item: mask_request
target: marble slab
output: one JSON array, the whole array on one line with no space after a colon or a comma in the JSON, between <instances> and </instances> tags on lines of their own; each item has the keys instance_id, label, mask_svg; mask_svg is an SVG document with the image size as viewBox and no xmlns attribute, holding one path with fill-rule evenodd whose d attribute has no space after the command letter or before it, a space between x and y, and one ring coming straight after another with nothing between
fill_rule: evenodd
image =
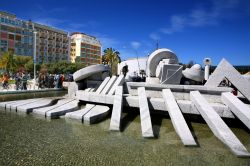
<instances>
[{"instance_id":1,"label":"marble slab","mask_svg":"<svg viewBox=\"0 0 250 166\"><path fill-rule=\"evenodd\" d=\"M250 154L244 146L234 134L221 118L216 112L205 99L199 92L200 91L193 91L189 93L192 101L195 105L203 118L206 122L211 130L218 139L222 141L225 145L229 147L230 149L236 156L241 157L250 157Z\"/></svg>"},{"instance_id":2,"label":"marble slab","mask_svg":"<svg viewBox=\"0 0 250 166\"><path fill-rule=\"evenodd\" d=\"M139 105L140 111L141 126L142 132L142 136L146 138L154 137L152 125L150 113L149 109L148 102L146 94L145 89L144 87L142 87L138 88Z\"/></svg>"},{"instance_id":3,"label":"marble slab","mask_svg":"<svg viewBox=\"0 0 250 166\"><path fill-rule=\"evenodd\" d=\"M116 131L120 131L120 124L122 111L123 105L123 86L118 86L116 89L114 97L114 102L112 112L110 124L110 126L109 130Z\"/></svg>"}]
</instances>

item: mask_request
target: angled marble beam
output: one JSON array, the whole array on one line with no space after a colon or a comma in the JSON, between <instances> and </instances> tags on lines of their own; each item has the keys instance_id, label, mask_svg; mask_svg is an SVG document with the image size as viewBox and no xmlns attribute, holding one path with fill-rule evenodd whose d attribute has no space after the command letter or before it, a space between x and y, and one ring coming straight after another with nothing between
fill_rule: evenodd
<instances>
[{"instance_id":1,"label":"angled marble beam","mask_svg":"<svg viewBox=\"0 0 250 166\"><path fill-rule=\"evenodd\" d=\"M227 60L223 59L222 59L218 66L217 66L215 70L211 75L204 86L211 86L215 87L219 86L220 82L225 78L227 78L242 94L244 96L250 101L250 82L239 73Z\"/></svg>"},{"instance_id":2,"label":"angled marble beam","mask_svg":"<svg viewBox=\"0 0 250 166\"><path fill-rule=\"evenodd\" d=\"M171 121L177 133L181 139L182 143L186 146L195 146L197 145L187 124L176 101L170 89L163 89L162 91L165 104L168 109L169 114L171 118Z\"/></svg>"},{"instance_id":3,"label":"angled marble beam","mask_svg":"<svg viewBox=\"0 0 250 166\"><path fill-rule=\"evenodd\" d=\"M106 118L109 113L109 107L100 105L95 105L88 113L83 116L83 122L86 124L91 124L96 123Z\"/></svg>"},{"instance_id":4,"label":"angled marble beam","mask_svg":"<svg viewBox=\"0 0 250 166\"><path fill-rule=\"evenodd\" d=\"M89 112L95 105L91 104L86 104L85 108L75 111L66 113L65 115L65 119L71 119L79 121L82 123L83 123L83 116Z\"/></svg>"},{"instance_id":5,"label":"angled marble beam","mask_svg":"<svg viewBox=\"0 0 250 166\"><path fill-rule=\"evenodd\" d=\"M56 100L59 100L57 99L52 99L47 98L34 102L20 106L17 106L17 112L22 112L27 113L32 112L33 109L44 107L52 105Z\"/></svg>"},{"instance_id":6,"label":"angled marble beam","mask_svg":"<svg viewBox=\"0 0 250 166\"><path fill-rule=\"evenodd\" d=\"M66 99L62 99L58 101L55 105L50 106L36 109L33 109L32 113L34 114L32 115L40 115L45 117L46 116L46 112L47 112L61 106L63 106L63 105L68 103L69 102L73 101L75 99L69 98L64 98Z\"/></svg>"},{"instance_id":7,"label":"angled marble beam","mask_svg":"<svg viewBox=\"0 0 250 166\"><path fill-rule=\"evenodd\" d=\"M118 86L123 85L124 81L124 76L122 73L117 79L108 93L108 95L114 95L115 91Z\"/></svg>"},{"instance_id":8,"label":"angled marble beam","mask_svg":"<svg viewBox=\"0 0 250 166\"><path fill-rule=\"evenodd\" d=\"M221 99L224 104L227 105L236 116L250 129L250 107L245 104L241 101L235 96L231 93L227 92L228 93L222 93Z\"/></svg>"},{"instance_id":9,"label":"angled marble beam","mask_svg":"<svg viewBox=\"0 0 250 166\"><path fill-rule=\"evenodd\" d=\"M114 97L114 102L112 112L110 124L110 126L109 130L116 131L120 131L120 124L122 111L123 105L123 86L118 86L116 89Z\"/></svg>"},{"instance_id":10,"label":"angled marble beam","mask_svg":"<svg viewBox=\"0 0 250 166\"><path fill-rule=\"evenodd\" d=\"M77 111L75 110L79 109L79 101L75 100L74 100L72 101L71 101L59 107L58 107L46 112L46 118L58 118L60 116L64 115L68 112Z\"/></svg>"},{"instance_id":11,"label":"angled marble beam","mask_svg":"<svg viewBox=\"0 0 250 166\"><path fill-rule=\"evenodd\" d=\"M238 139L230 129L216 112L199 92L200 91L193 91L191 92L190 93L190 97L193 103L194 103L201 115L204 119L216 137L222 141L225 145L227 145L234 154L239 157L250 157L250 154L244 146Z\"/></svg>"},{"instance_id":12,"label":"angled marble beam","mask_svg":"<svg viewBox=\"0 0 250 166\"><path fill-rule=\"evenodd\" d=\"M110 79L110 77L106 77L104 80L95 92L96 94L100 94L101 92L107 84Z\"/></svg>"},{"instance_id":13,"label":"angled marble beam","mask_svg":"<svg viewBox=\"0 0 250 166\"><path fill-rule=\"evenodd\" d=\"M107 94L112 87L117 78L116 76L112 76L110 80L109 80L107 84L101 92L100 94Z\"/></svg>"},{"instance_id":14,"label":"angled marble beam","mask_svg":"<svg viewBox=\"0 0 250 166\"><path fill-rule=\"evenodd\" d=\"M138 90L139 103L140 111L141 126L142 132L142 136L147 138L154 137L152 125L150 113L149 109L148 102L146 94L145 89L144 87L139 87Z\"/></svg>"}]
</instances>

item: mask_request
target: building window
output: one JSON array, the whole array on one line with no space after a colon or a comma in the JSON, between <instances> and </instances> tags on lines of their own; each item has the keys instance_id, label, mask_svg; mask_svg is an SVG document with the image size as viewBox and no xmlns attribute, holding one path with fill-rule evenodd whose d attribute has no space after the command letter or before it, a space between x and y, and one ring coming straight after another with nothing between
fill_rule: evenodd
<instances>
[{"instance_id":1,"label":"building window","mask_svg":"<svg viewBox=\"0 0 250 166\"><path fill-rule=\"evenodd\" d=\"M2 25L1 28L3 31L8 31L8 27L4 25Z\"/></svg>"},{"instance_id":2,"label":"building window","mask_svg":"<svg viewBox=\"0 0 250 166\"><path fill-rule=\"evenodd\" d=\"M13 34L9 34L8 37L8 39L14 40L14 35Z\"/></svg>"},{"instance_id":3,"label":"building window","mask_svg":"<svg viewBox=\"0 0 250 166\"><path fill-rule=\"evenodd\" d=\"M21 36L20 35L16 35L16 40L21 41Z\"/></svg>"},{"instance_id":4,"label":"building window","mask_svg":"<svg viewBox=\"0 0 250 166\"><path fill-rule=\"evenodd\" d=\"M1 46L7 46L7 41L5 40L1 40Z\"/></svg>"}]
</instances>

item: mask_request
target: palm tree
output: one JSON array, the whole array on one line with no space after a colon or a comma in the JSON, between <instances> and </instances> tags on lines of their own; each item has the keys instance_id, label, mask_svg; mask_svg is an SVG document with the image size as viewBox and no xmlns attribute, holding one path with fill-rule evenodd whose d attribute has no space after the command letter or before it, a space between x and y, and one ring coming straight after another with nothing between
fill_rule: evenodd
<instances>
[{"instance_id":1,"label":"palm tree","mask_svg":"<svg viewBox=\"0 0 250 166\"><path fill-rule=\"evenodd\" d=\"M114 49L110 47L111 48L106 48L104 51L104 55L102 60L104 64L108 64L111 68L111 74L116 74L117 72L117 67L118 63L122 62L121 61L120 56L119 58L120 53Z\"/></svg>"},{"instance_id":2,"label":"palm tree","mask_svg":"<svg viewBox=\"0 0 250 166\"><path fill-rule=\"evenodd\" d=\"M9 72L13 72L14 68L15 66L16 68L16 61L13 53L11 52L7 52L3 54L0 58L0 68L2 68L6 70L9 75Z\"/></svg>"}]
</instances>

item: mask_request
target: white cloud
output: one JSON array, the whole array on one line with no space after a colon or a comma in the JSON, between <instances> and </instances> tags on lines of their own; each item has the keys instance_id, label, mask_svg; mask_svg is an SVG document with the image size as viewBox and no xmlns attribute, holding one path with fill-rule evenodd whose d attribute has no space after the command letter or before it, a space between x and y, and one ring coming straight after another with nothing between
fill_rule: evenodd
<instances>
[{"instance_id":1,"label":"white cloud","mask_svg":"<svg viewBox=\"0 0 250 166\"><path fill-rule=\"evenodd\" d=\"M160 36L156 33L152 33L148 36L152 39L155 40L159 40L160 38Z\"/></svg>"},{"instance_id":2,"label":"white cloud","mask_svg":"<svg viewBox=\"0 0 250 166\"><path fill-rule=\"evenodd\" d=\"M133 48L136 50L141 46L141 43L136 41L133 41L130 43L132 47Z\"/></svg>"},{"instance_id":3,"label":"white cloud","mask_svg":"<svg viewBox=\"0 0 250 166\"><path fill-rule=\"evenodd\" d=\"M112 47L112 48L117 49L120 44L120 43L121 42L116 39L107 35L96 32L89 34L92 35L96 37L100 42L101 42L103 51L104 49Z\"/></svg>"},{"instance_id":4,"label":"white cloud","mask_svg":"<svg viewBox=\"0 0 250 166\"><path fill-rule=\"evenodd\" d=\"M37 19L31 20L37 23L45 25L51 26L55 27L53 26L59 26L57 25L61 24L65 22L60 19L52 18L39 18Z\"/></svg>"},{"instance_id":5,"label":"white cloud","mask_svg":"<svg viewBox=\"0 0 250 166\"><path fill-rule=\"evenodd\" d=\"M182 30L185 26L187 22L187 18L184 16L177 15L173 15L172 17L171 15L170 23L170 27L166 28L162 28L161 31L166 34L171 34L175 32L182 31Z\"/></svg>"},{"instance_id":6,"label":"white cloud","mask_svg":"<svg viewBox=\"0 0 250 166\"><path fill-rule=\"evenodd\" d=\"M221 19L228 18L230 17L230 13L231 13L235 10L233 9L239 8L239 6L240 0L211 0L210 3L211 3L211 7L209 8L205 8L201 5L194 8L189 11L191 12L184 14L176 14L171 16L169 22L170 22L169 26L165 28L161 28L160 31L166 34L171 34L175 32L179 32L184 30L184 28L189 27L200 27L207 26L216 25L220 23Z\"/></svg>"}]
</instances>

